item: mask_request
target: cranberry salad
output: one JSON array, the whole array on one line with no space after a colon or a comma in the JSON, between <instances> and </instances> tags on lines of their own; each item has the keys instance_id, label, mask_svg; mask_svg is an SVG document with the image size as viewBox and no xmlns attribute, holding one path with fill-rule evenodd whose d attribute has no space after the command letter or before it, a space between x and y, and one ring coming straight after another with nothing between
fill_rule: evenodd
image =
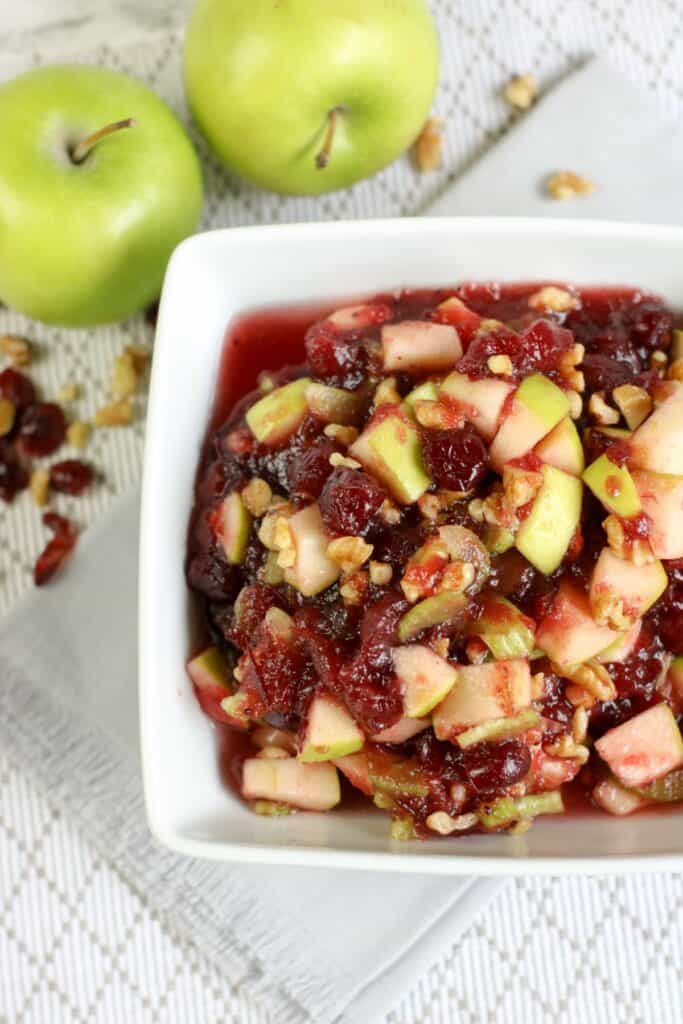
<instances>
[{"instance_id":1,"label":"cranberry salad","mask_svg":"<svg viewBox=\"0 0 683 1024\"><path fill-rule=\"evenodd\" d=\"M300 332L298 350L282 312L283 360L305 360L259 376L259 384L212 425L198 474L187 556L187 582L200 599L211 644L187 665L198 699L223 736L232 736L230 768L245 800L260 814L332 810L353 787L390 815L395 839L525 829L538 814L561 814L579 800L618 815L683 799L683 332L662 300L638 290L468 283L452 289L398 292L328 314ZM257 349L240 356L256 378ZM271 355L278 345L277 316L271 313Z\"/></svg>"}]
</instances>

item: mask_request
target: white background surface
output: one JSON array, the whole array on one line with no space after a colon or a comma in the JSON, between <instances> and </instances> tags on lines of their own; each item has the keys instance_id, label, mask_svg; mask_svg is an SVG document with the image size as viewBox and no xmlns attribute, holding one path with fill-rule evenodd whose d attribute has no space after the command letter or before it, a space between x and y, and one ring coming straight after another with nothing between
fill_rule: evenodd
<instances>
[{"instance_id":1,"label":"white background surface","mask_svg":"<svg viewBox=\"0 0 683 1024\"><path fill-rule=\"evenodd\" d=\"M269 1019L251 1004L247 984L228 989L199 951L173 935L146 909L144 896L119 877L115 866L102 862L32 784L30 775L0 753L0 1020L10 1022L228 1021L263 1024ZM683 884L677 876L650 875L617 881L531 879L514 882L390 1016L394 1024L437 1022L616 1022L668 1024L683 1018ZM320 202L278 200L235 185L209 164L208 224L412 212L513 120L495 92L512 72L534 70L546 85L591 52L607 52L625 73L656 93L667 111L679 113L683 104L683 7L664 0L556 4L546 0L441 0L435 3L444 42L444 73L437 109L446 121L445 169L435 176L417 178L404 160L369 184ZM93 49L98 60L126 67L120 47L146 37L145 78L171 99L177 92L177 37L168 34L190 4L139 0L113 5L102 0L34 0L29 4L1 4L0 52L39 62L71 50ZM82 414L99 405L112 353L121 349L124 331L108 330L91 343L72 331L28 330L45 344L46 356L35 372L46 390L53 393L64 379L77 378L87 385ZM30 583L28 571L43 536L35 510L26 499L0 512L0 610L9 606ZM71 506L84 524L98 517L113 494L125 490L139 474L142 428L98 437L89 454L105 471L107 482L92 497ZM125 326L125 340L145 334L138 322ZM27 326L4 312L0 328ZM591 155L580 154L588 174Z\"/></svg>"}]
</instances>

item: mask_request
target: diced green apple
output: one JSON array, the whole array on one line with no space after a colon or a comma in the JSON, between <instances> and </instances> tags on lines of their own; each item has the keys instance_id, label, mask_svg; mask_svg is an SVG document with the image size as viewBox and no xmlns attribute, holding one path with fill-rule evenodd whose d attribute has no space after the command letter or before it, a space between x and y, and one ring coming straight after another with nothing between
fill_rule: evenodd
<instances>
[{"instance_id":1,"label":"diced green apple","mask_svg":"<svg viewBox=\"0 0 683 1024\"><path fill-rule=\"evenodd\" d=\"M217 687L225 691L224 696L231 692L232 673L221 651L215 646L209 646L187 663L187 672L195 686L202 690L208 687Z\"/></svg>"},{"instance_id":2,"label":"diced green apple","mask_svg":"<svg viewBox=\"0 0 683 1024\"><path fill-rule=\"evenodd\" d=\"M583 490L581 480L553 466L545 465L541 471L543 481L528 515L522 522L515 536L515 546L541 573L550 574L556 570L565 556L580 520Z\"/></svg>"},{"instance_id":3,"label":"diced green apple","mask_svg":"<svg viewBox=\"0 0 683 1024\"><path fill-rule=\"evenodd\" d=\"M585 466L584 452L580 437L574 423L570 417L564 417L535 447L534 452L543 462L573 476L581 476Z\"/></svg>"},{"instance_id":4,"label":"diced green apple","mask_svg":"<svg viewBox=\"0 0 683 1024\"><path fill-rule=\"evenodd\" d=\"M253 405L246 414L246 422L253 434L259 442L274 446L285 441L296 430L308 411L306 392L311 382L310 378L304 377L271 391Z\"/></svg>"},{"instance_id":5,"label":"diced green apple","mask_svg":"<svg viewBox=\"0 0 683 1024\"><path fill-rule=\"evenodd\" d=\"M461 405L463 413L485 440L491 441L496 433L507 397L514 391L514 385L501 380L489 378L473 379L464 374L452 372L441 385L441 393Z\"/></svg>"},{"instance_id":6,"label":"diced green apple","mask_svg":"<svg viewBox=\"0 0 683 1024\"><path fill-rule=\"evenodd\" d=\"M334 759L333 763L342 773L354 787L369 796L374 792L371 780L367 755L363 750L343 757Z\"/></svg>"},{"instance_id":7,"label":"diced green apple","mask_svg":"<svg viewBox=\"0 0 683 1024\"><path fill-rule=\"evenodd\" d=\"M673 692L674 697L679 703L683 704L683 656L676 656L671 663L668 672L668 680Z\"/></svg>"},{"instance_id":8,"label":"diced green apple","mask_svg":"<svg viewBox=\"0 0 683 1024\"><path fill-rule=\"evenodd\" d=\"M618 465L612 462L606 453L597 458L583 473L583 480L600 502L611 512L621 517L627 518L638 514L641 510L641 502L633 479L627 467Z\"/></svg>"},{"instance_id":9,"label":"diced green apple","mask_svg":"<svg viewBox=\"0 0 683 1024\"><path fill-rule=\"evenodd\" d=\"M368 404L368 393L366 389L361 388L355 391L334 387L317 382L310 382L305 391L305 396L308 408L313 415L324 422L346 425L355 425L361 421Z\"/></svg>"},{"instance_id":10,"label":"diced green apple","mask_svg":"<svg viewBox=\"0 0 683 1024\"><path fill-rule=\"evenodd\" d=\"M384 406L380 414L376 415L349 450L349 453L383 481L398 501L405 504L411 504L417 501L430 485L431 481L425 467L418 430L410 417L397 406L387 413Z\"/></svg>"},{"instance_id":11,"label":"diced green apple","mask_svg":"<svg viewBox=\"0 0 683 1024\"><path fill-rule=\"evenodd\" d=\"M503 797L498 799L491 805L480 810L478 814L480 822L485 828L494 829L501 828L519 820L534 818L542 814L560 814L564 812L564 806L560 790L555 790L548 792L533 794L519 798Z\"/></svg>"},{"instance_id":12,"label":"diced green apple","mask_svg":"<svg viewBox=\"0 0 683 1024\"><path fill-rule=\"evenodd\" d=\"M220 511L219 536L227 561L231 564L241 564L244 559L248 544L251 518L244 505L241 495L237 492L232 492L223 501Z\"/></svg>"},{"instance_id":13,"label":"diced green apple","mask_svg":"<svg viewBox=\"0 0 683 1024\"><path fill-rule=\"evenodd\" d=\"M526 454L569 413L569 402L564 392L547 378L540 374L533 374L523 380L515 393L509 413L504 418L494 438L489 451L490 463L494 470L501 472L504 464Z\"/></svg>"},{"instance_id":14,"label":"diced green apple","mask_svg":"<svg viewBox=\"0 0 683 1024\"><path fill-rule=\"evenodd\" d=\"M435 382L431 381L425 381L412 390L405 398L403 402L403 408L409 413L413 415L416 401L436 401L439 395L438 388Z\"/></svg>"},{"instance_id":15,"label":"diced green apple","mask_svg":"<svg viewBox=\"0 0 683 1024\"><path fill-rule=\"evenodd\" d=\"M666 703L660 703L640 713L604 734L595 744L596 749L620 782L628 788L641 788L683 766L683 738L671 709Z\"/></svg>"},{"instance_id":16,"label":"diced green apple","mask_svg":"<svg viewBox=\"0 0 683 1024\"><path fill-rule=\"evenodd\" d=\"M337 805L342 797L336 768L331 763L305 764L293 758L271 760L251 757L243 762L242 795L247 799L264 799L312 811L326 811Z\"/></svg>"},{"instance_id":17,"label":"diced green apple","mask_svg":"<svg viewBox=\"0 0 683 1024\"><path fill-rule=\"evenodd\" d=\"M666 400L662 402L633 434L629 442L632 463L635 467L655 473L683 476L683 388L678 387Z\"/></svg>"},{"instance_id":18,"label":"diced green apple","mask_svg":"<svg viewBox=\"0 0 683 1024\"><path fill-rule=\"evenodd\" d=\"M451 369L462 355L462 346L456 329L451 325L426 321L406 321L394 324L387 324L381 328L381 338L384 369L390 373L409 373L417 372L424 374L441 370Z\"/></svg>"},{"instance_id":19,"label":"diced green apple","mask_svg":"<svg viewBox=\"0 0 683 1024\"><path fill-rule=\"evenodd\" d=\"M657 557L665 559L677 559L683 557L683 476L674 476L635 470L631 474L641 502L643 511L650 521L649 541L653 552Z\"/></svg>"},{"instance_id":20,"label":"diced green apple","mask_svg":"<svg viewBox=\"0 0 683 1024\"><path fill-rule=\"evenodd\" d=\"M405 715L393 725L382 730L371 737L372 741L377 743L392 744L399 744L404 742L423 731L431 725L431 720L429 717L421 718L412 718Z\"/></svg>"},{"instance_id":21,"label":"diced green apple","mask_svg":"<svg viewBox=\"0 0 683 1024\"><path fill-rule=\"evenodd\" d=\"M620 633L604 625L599 625L593 618L588 597L576 585L564 581L559 587L548 615L541 621L536 634L536 643L559 667L570 667L595 657L622 637Z\"/></svg>"},{"instance_id":22,"label":"diced green apple","mask_svg":"<svg viewBox=\"0 0 683 1024\"><path fill-rule=\"evenodd\" d=\"M640 809L649 805L650 801L625 788L614 778L607 778L598 783L592 790L592 799L600 808L613 815L623 817L631 814Z\"/></svg>"},{"instance_id":23,"label":"diced green apple","mask_svg":"<svg viewBox=\"0 0 683 1024\"><path fill-rule=\"evenodd\" d=\"M486 524L483 535L483 540L488 552L492 555L496 555L504 553L514 546L515 542L515 537L513 532L506 528L498 525L490 524Z\"/></svg>"},{"instance_id":24,"label":"diced green apple","mask_svg":"<svg viewBox=\"0 0 683 1024\"><path fill-rule=\"evenodd\" d=\"M650 608L666 589L668 578L661 562L657 560L641 565L620 558L608 547L604 547L593 570L589 593L589 599L593 616L597 622L606 624L618 629L624 628L627 623L619 621L622 617L631 625ZM617 601L620 605L615 609Z\"/></svg>"},{"instance_id":25,"label":"diced green apple","mask_svg":"<svg viewBox=\"0 0 683 1024\"><path fill-rule=\"evenodd\" d=\"M367 304L368 303L338 309L327 317L327 322L333 325L341 331L355 330L380 323L390 315L390 311L386 306Z\"/></svg>"},{"instance_id":26,"label":"diced green apple","mask_svg":"<svg viewBox=\"0 0 683 1024\"><path fill-rule=\"evenodd\" d=\"M298 759L303 762L327 761L353 754L363 748L365 737L348 711L333 697L321 693L314 697L308 710Z\"/></svg>"},{"instance_id":27,"label":"diced green apple","mask_svg":"<svg viewBox=\"0 0 683 1024\"><path fill-rule=\"evenodd\" d=\"M456 682L447 697L438 705L433 714L433 728L438 739L451 740L456 734L493 719L507 718L528 707L531 701L531 680L529 666L527 659L518 658L458 667Z\"/></svg>"},{"instance_id":28,"label":"diced green apple","mask_svg":"<svg viewBox=\"0 0 683 1024\"><path fill-rule=\"evenodd\" d=\"M458 671L447 661L425 645L415 644L392 649L394 669L399 682L404 704L404 711L409 718L418 719L428 714L448 693L455 683Z\"/></svg>"},{"instance_id":29,"label":"diced green apple","mask_svg":"<svg viewBox=\"0 0 683 1024\"><path fill-rule=\"evenodd\" d=\"M642 622L638 619L627 631L621 634L619 638L594 659L599 663L604 664L612 662L617 663L622 663L626 661L634 650L638 640L642 626Z\"/></svg>"},{"instance_id":30,"label":"diced green apple","mask_svg":"<svg viewBox=\"0 0 683 1024\"><path fill-rule=\"evenodd\" d=\"M505 659L529 656L535 645L535 623L505 598L494 596L486 598L482 613L476 623L476 634L482 639L496 659Z\"/></svg>"},{"instance_id":31,"label":"diced green apple","mask_svg":"<svg viewBox=\"0 0 683 1024\"><path fill-rule=\"evenodd\" d=\"M540 720L540 716L538 712L532 709L527 709L514 716L493 719L472 727L458 734L454 739L462 750L483 742L497 741L517 736L537 726Z\"/></svg>"},{"instance_id":32,"label":"diced green apple","mask_svg":"<svg viewBox=\"0 0 683 1024\"><path fill-rule=\"evenodd\" d=\"M453 620L462 616L467 606L467 597L461 593L446 591L424 600L414 605L400 620L398 626L398 639L403 643L408 642L424 630Z\"/></svg>"},{"instance_id":33,"label":"diced green apple","mask_svg":"<svg viewBox=\"0 0 683 1024\"><path fill-rule=\"evenodd\" d=\"M637 794L649 801L653 801L657 803L667 803L683 801L683 769L678 768L652 782L647 786L637 790Z\"/></svg>"},{"instance_id":34,"label":"diced green apple","mask_svg":"<svg viewBox=\"0 0 683 1024\"><path fill-rule=\"evenodd\" d=\"M313 503L291 516L288 523L295 549L295 560L294 565L284 570L285 581L296 588L303 596L315 596L337 581L341 568L326 555L329 538L325 532L318 504Z\"/></svg>"}]
</instances>

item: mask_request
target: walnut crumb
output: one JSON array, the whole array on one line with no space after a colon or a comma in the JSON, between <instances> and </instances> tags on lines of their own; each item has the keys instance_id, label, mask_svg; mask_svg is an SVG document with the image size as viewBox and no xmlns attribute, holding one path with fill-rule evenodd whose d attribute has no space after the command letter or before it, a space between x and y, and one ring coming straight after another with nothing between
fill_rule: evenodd
<instances>
[{"instance_id":1,"label":"walnut crumb","mask_svg":"<svg viewBox=\"0 0 683 1024\"><path fill-rule=\"evenodd\" d=\"M531 694L532 700L542 700L545 692L545 678L543 672L538 672L531 676Z\"/></svg>"},{"instance_id":2,"label":"walnut crumb","mask_svg":"<svg viewBox=\"0 0 683 1024\"><path fill-rule=\"evenodd\" d=\"M425 123L414 145L414 157L417 168L420 172L428 172L438 169L442 162L442 156L443 138L441 128L443 122L440 118L432 116Z\"/></svg>"},{"instance_id":3,"label":"walnut crumb","mask_svg":"<svg viewBox=\"0 0 683 1024\"><path fill-rule=\"evenodd\" d=\"M534 75L527 73L527 74L514 76L503 89L503 98L514 108L518 110L526 110L530 108L537 98L539 93L539 86L537 80Z\"/></svg>"},{"instance_id":4,"label":"walnut crumb","mask_svg":"<svg viewBox=\"0 0 683 1024\"><path fill-rule=\"evenodd\" d=\"M620 419L620 415L618 411L609 406L605 401L604 392L594 392L590 397L588 405L589 413L596 423L603 426L614 425L618 423Z\"/></svg>"},{"instance_id":5,"label":"walnut crumb","mask_svg":"<svg viewBox=\"0 0 683 1024\"><path fill-rule=\"evenodd\" d=\"M656 350L651 353L649 361L651 368L662 372L668 365L668 357L665 351L660 350Z\"/></svg>"},{"instance_id":6,"label":"walnut crumb","mask_svg":"<svg viewBox=\"0 0 683 1024\"><path fill-rule=\"evenodd\" d=\"M482 499L476 498L471 501L468 506L468 512L470 516L475 522L482 523L484 522L484 503Z\"/></svg>"},{"instance_id":7,"label":"walnut crumb","mask_svg":"<svg viewBox=\"0 0 683 1024\"><path fill-rule=\"evenodd\" d=\"M271 488L266 481L257 477L253 477L243 489L241 493L242 499L246 509L253 517L260 518L268 510L273 497Z\"/></svg>"},{"instance_id":8,"label":"walnut crumb","mask_svg":"<svg viewBox=\"0 0 683 1024\"><path fill-rule=\"evenodd\" d=\"M0 398L0 437L6 436L13 428L16 416L16 408L13 402L5 398Z\"/></svg>"},{"instance_id":9,"label":"walnut crumb","mask_svg":"<svg viewBox=\"0 0 683 1024\"><path fill-rule=\"evenodd\" d=\"M354 427L333 423L327 425L324 429L324 435L338 442L346 447L352 445L358 436L358 430Z\"/></svg>"},{"instance_id":10,"label":"walnut crumb","mask_svg":"<svg viewBox=\"0 0 683 1024\"><path fill-rule=\"evenodd\" d=\"M643 422L652 410L652 400L648 392L644 389L631 384L625 384L613 389L613 400L623 415L629 429L634 430Z\"/></svg>"},{"instance_id":11,"label":"walnut crumb","mask_svg":"<svg viewBox=\"0 0 683 1024\"><path fill-rule=\"evenodd\" d=\"M40 468L33 471L31 475L29 487L30 487L30 492L35 504L39 507L44 507L47 503L49 498L50 482L49 470Z\"/></svg>"},{"instance_id":12,"label":"walnut crumb","mask_svg":"<svg viewBox=\"0 0 683 1024\"><path fill-rule=\"evenodd\" d=\"M382 503L378 511L378 514L383 521L389 525L397 525L401 519L401 510L389 499L385 499Z\"/></svg>"},{"instance_id":13,"label":"walnut crumb","mask_svg":"<svg viewBox=\"0 0 683 1024\"><path fill-rule=\"evenodd\" d=\"M442 658L447 659L449 653L450 643L448 637L440 637L431 644L435 652Z\"/></svg>"},{"instance_id":14,"label":"walnut crumb","mask_svg":"<svg viewBox=\"0 0 683 1024\"><path fill-rule=\"evenodd\" d=\"M429 829L443 835L448 835L456 831L462 831L474 827L478 821L477 815L473 813L465 814L454 817L442 811L431 813L426 819L426 824Z\"/></svg>"},{"instance_id":15,"label":"walnut crumb","mask_svg":"<svg viewBox=\"0 0 683 1024\"><path fill-rule=\"evenodd\" d=\"M80 397L81 391L79 384L74 382L66 382L60 389L57 395L57 401L61 403L69 403L75 401Z\"/></svg>"},{"instance_id":16,"label":"walnut crumb","mask_svg":"<svg viewBox=\"0 0 683 1024\"><path fill-rule=\"evenodd\" d=\"M572 717L572 733L574 741L578 744L583 743L586 738L588 729L588 715L587 710L583 707L578 707L575 711Z\"/></svg>"},{"instance_id":17,"label":"walnut crumb","mask_svg":"<svg viewBox=\"0 0 683 1024\"><path fill-rule=\"evenodd\" d=\"M549 285L532 294L528 300L529 307L537 311L548 311L562 313L578 308L580 304L579 298L566 290L555 286Z\"/></svg>"},{"instance_id":18,"label":"walnut crumb","mask_svg":"<svg viewBox=\"0 0 683 1024\"><path fill-rule=\"evenodd\" d=\"M67 429L66 436L67 442L78 449L82 449L86 447L90 434L90 427L88 423L81 421L74 421Z\"/></svg>"},{"instance_id":19,"label":"walnut crumb","mask_svg":"<svg viewBox=\"0 0 683 1024\"><path fill-rule=\"evenodd\" d=\"M372 584L376 586L383 586L388 584L392 580L393 570L391 565L377 561L371 560L369 564L369 574Z\"/></svg>"},{"instance_id":20,"label":"walnut crumb","mask_svg":"<svg viewBox=\"0 0 683 1024\"><path fill-rule=\"evenodd\" d=\"M368 560L373 550L373 546L364 541L362 537L356 536L344 536L331 541L327 547L327 556L346 573L353 573Z\"/></svg>"},{"instance_id":21,"label":"walnut crumb","mask_svg":"<svg viewBox=\"0 0 683 1024\"><path fill-rule=\"evenodd\" d=\"M329 457L329 464L336 468L341 467L352 469L361 469L361 463L352 458L343 456L341 453L333 452Z\"/></svg>"},{"instance_id":22,"label":"walnut crumb","mask_svg":"<svg viewBox=\"0 0 683 1024\"><path fill-rule=\"evenodd\" d=\"M553 199L562 200L589 195L596 191L596 187L592 182L573 171L560 171L550 175L546 182L546 190Z\"/></svg>"},{"instance_id":23,"label":"walnut crumb","mask_svg":"<svg viewBox=\"0 0 683 1024\"><path fill-rule=\"evenodd\" d=\"M510 356L505 354L497 354L489 357L487 361L488 370L497 375L507 376L511 375L513 367Z\"/></svg>"},{"instance_id":24,"label":"walnut crumb","mask_svg":"<svg viewBox=\"0 0 683 1024\"><path fill-rule=\"evenodd\" d=\"M413 408L415 417L420 426L429 429L447 429L457 425L452 411L448 409L438 401L424 400L417 400L414 404ZM461 420L464 424L464 415Z\"/></svg>"},{"instance_id":25,"label":"walnut crumb","mask_svg":"<svg viewBox=\"0 0 683 1024\"><path fill-rule=\"evenodd\" d=\"M104 406L97 410L93 418L93 424L97 427L109 427L124 426L130 424L133 419L133 407L129 398L123 398L118 401L113 402Z\"/></svg>"},{"instance_id":26,"label":"walnut crumb","mask_svg":"<svg viewBox=\"0 0 683 1024\"><path fill-rule=\"evenodd\" d=\"M33 351L31 342L26 338L21 336L8 334L0 337L0 349L10 363L14 367L24 367L31 364L33 357Z\"/></svg>"},{"instance_id":27,"label":"walnut crumb","mask_svg":"<svg viewBox=\"0 0 683 1024\"><path fill-rule=\"evenodd\" d=\"M353 573L344 579L339 588L339 592L342 599L346 605L359 606L363 603L366 595L369 583L368 573L362 570Z\"/></svg>"},{"instance_id":28,"label":"walnut crumb","mask_svg":"<svg viewBox=\"0 0 683 1024\"><path fill-rule=\"evenodd\" d=\"M373 398L373 404L376 408L382 405L389 404L400 404L402 400L397 388L397 382L395 377L387 377L378 384L375 390Z\"/></svg>"},{"instance_id":29,"label":"walnut crumb","mask_svg":"<svg viewBox=\"0 0 683 1024\"><path fill-rule=\"evenodd\" d=\"M112 395L116 398L122 399L130 397L137 391L138 383L138 376L132 356L125 352L115 358L112 372L111 391Z\"/></svg>"},{"instance_id":30,"label":"walnut crumb","mask_svg":"<svg viewBox=\"0 0 683 1024\"><path fill-rule=\"evenodd\" d=\"M152 352L149 346L143 344L135 343L126 346L124 353L130 360L138 377L143 376L152 358Z\"/></svg>"}]
</instances>

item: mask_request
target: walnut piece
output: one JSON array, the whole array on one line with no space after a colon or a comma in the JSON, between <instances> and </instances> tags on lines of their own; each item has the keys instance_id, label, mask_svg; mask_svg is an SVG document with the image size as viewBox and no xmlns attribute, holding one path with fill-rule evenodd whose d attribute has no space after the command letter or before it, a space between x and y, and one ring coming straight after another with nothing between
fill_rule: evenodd
<instances>
[{"instance_id":1,"label":"walnut piece","mask_svg":"<svg viewBox=\"0 0 683 1024\"><path fill-rule=\"evenodd\" d=\"M246 509L254 517L259 518L264 515L270 505L272 498L272 490L266 481L257 477L253 477L243 489L241 493L242 499Z\"/></svg>"},{"instance_id":2,"label":"walnut piece","mask_svg":"<svg viewBox=\"0 0 683 1024\"><path fill-rule=\"evenodd\" d=\"M546 190L553 199L562 200L589 195L596 191L596 187L592 182L573 171L564 170L551 174L546 181Z\"/></svg>"},{"instance_id":3,"label":"walnut piece","mask_svg":"<svg viewBox=\"0 0 683 1024\"><path fill-rule=\"evenodd\" d=\"M347 447L354 443L358 436L358 431L355 427L332 423L324 427L324 435L334 440Z\"/></svg>"},{"instance_id":4,"label":"walnut piece","mask_svg":"<svg viewBox=\"0 0 683 1024\"><path fill-rule=\"evenodd\" d=\"M605 400L604 393L599 391L591 394L588 405L589 414L597 424L605 426L615 425L620 421L620 416L619 412L608 405Z\"/></svg>"},{"instance_id":5,"label":"walnut piece","mask_svg":"<svg viewBox=\"0 0 683 1024\"><path fill-rule=\"evenodd\" d=\"M573 389L571 389L566 392L566 396L569 402L569 412L572 420L577 420L581 417L583 410L583 401L580 393Z\"/></svg>"},{"instance_id":6,"label":"walnut piece","mask_svg":"<svg viewBox=\"0 0 683 1024\"><path fill-rule=\"evenodd\" d=\"M539 86L537 80L534 75L528 73L523 75L518 75L512 78L503 89L503 98L514 108L518 110L527 110L535 101L539 93Z\"/></svg>"},{"instance_id":7,"label":"walnut piece","mask_svg":"<svg viewBox=\"0 0 683 1024\"><path fill-rule=\"evenodd\" d=\"M104 406L97 410L93 418L93 424L97 427L107 427L124 426L130 424L133 418L133 409L132 404L129 398L124 398Z\"/></svg>"},{"instance_id":8,"label":"walnut piece","mask_svg":"<svg viewBox=\"0 0 683 1024\"><path fill-rule=\"evenodd\" d=\"M31 364L33 356L32 346L30 341L22 336L7 334L0 337L0 349L13 367L24 367Z\"/></svg>"},{"instance_id":9,"label":"walnut piece","mask_svg":"<svg viewBox=\"0 0 683 1024\"><path fill-rule=\"evenodd\" d=\"M623 415L629 429L634 430L643 422L652 410L652 400L648 392L644 389L631 384L625 384L613 389L613 400Z\"/></svg>"},{"instance_id":10,"label":"walnut piece","mask_svg":"<svg viewBox=\"0 0 683 1024\"><path fill-rule=\"evenodd\" d=\"M87 444L90 434L90 427L88 423L81 421L75 421L68 426L66 433L67 442L71 445L79 449L83 449Z\"/></svg>"},{"instance_id":11,"label":"walnut piece","mask_svg":"<svg viewBox=\"0 0 683 1024\"><path fill-rule=\"evenodd\" d=\"M357 606L362 605L366 595L369 582L368 574L363 570L359 570L346 577L340 585L339 590L340 595L346 605Z\"/></svg>"},{"instance_id":12,"label":"walnut piece","mask_svg":"<svg viewBox=\"0 0 683 1024\"><path fill-rule=\"evenodd\" d=\"M352 458L343 456L341 453L333 452L329 457L329 463L334 467L342 467L352 469L361 469L361 463Z\"/></svg>"},{"instance_id":13,"label":"walnut piece","mask_svg":"<svg viewBox=\"0 0 683 1024\"><path fill-rule=\"evenodd\" d=\"M376 586L382 586L387 584L391 581L393 573L392 565L372 560L369 562L369 574L371 582Z\"/></svg>"},{"instance_id":14,"label":"walnut piece","mask_svg":"<svg viewBox=\"0 0 683 1024\"><path fill-rule=\"evenodd\" d=\"M442 158L443 137L441 131L442 119L432 116L425 123L414 145L414 157L417 168L420 172L429 172L437 169L441 166Z\"/></svg>"},{"instance_id":15,"label":"walnut piece","mask_svg":"<svg viewBox=\"0 0 683 1024\"><path fill-rule=\"evenodd\" d=\"M0 438L6 436L13 428L16 416L16 408L13 402L8 399L0 398Z\"/></svg>"},{"instance_id":16,"label":"walnut piece","mask_svg":"<svg viewBox=\"0 0 683 1024\"><path fill-rule=\"evenodd\" d=\"M49 498L50 482L49 471L43 468L34 470L31 475L29 487L34 503L39 507L44 507L47 503Z\"/></svg>"},{"instance_id":17,"label":"walnut piece","mask_svg":"<svg viewBox=\"0 0 683 1024\"><path fill-rule=\"evenodd\" d=\"M80 396L80 386L74 382L66 382L60 389L57 395L57 401L61 403L69 403L77 400Z\"/></svg>"},{"instance_id":18,"label":"walnut piece","mask_svg":"<svg viewBox=\"0 0 683 1024\"><path fill-rule=\"evenodd\" d=\"M529 307L539 312L548 311L563 313L580 307L580 298L566 290L555 286L549 285L532 294L528 300Z\"/></svg>"},{"instance_id":19,"label":"walnut piece","mask_svg":"<svg viewBox=\"0 0 683 1024\"><path fill-rule=\"evenodd\" d=\"M426 819L426 824L429 829L443 835L448 835L456 831L462 831L475 826L478 821L477 815L473 813L465 814L454 817L442 811L431 813Z\"/></svg>"},{"instance_id":20,"label":"walnut piece","mask_svg":"<svg viewBox=\"0 0 683 1024\"><path fill-rule=\"evenodd\" d=\"M373 550L373 546L364 541L362 537L356 536L343 536L330 542L327 547L327 554L332 561L341 568L344 573L353 573L368 560Z\"/></svg>"},{"instance_id":21,"label":"walnut piece","mask_svg":"<svg viewBox=\"0 0 683 1024\"><path fill-rule=\"evenodd\" d=\"M488 370L497 375L507 376L511 375L513 367L510 356L505 354L497 354L489 357L487 361Z\"/></svg>"},{"instance_id":22,"label":"walnut piece","mask_svg":"<svg viewBox=\"0 0 683 1024\"><path fill-rule=\"evenodd\" d=\"M397 382L395 377L387 377L378 384L375 390L373 398L373 404L375 408L387 404L400 404L402 400L397 388Z\"/></svg>"}]
</instances>

